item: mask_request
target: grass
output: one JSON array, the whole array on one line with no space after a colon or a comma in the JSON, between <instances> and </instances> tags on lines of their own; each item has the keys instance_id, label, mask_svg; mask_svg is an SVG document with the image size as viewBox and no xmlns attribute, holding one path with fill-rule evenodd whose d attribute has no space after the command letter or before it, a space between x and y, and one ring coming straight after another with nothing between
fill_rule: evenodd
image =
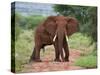
<instances>
[{"instance_id":1,"label":"grass","mask_svg":"<svg viewBox=\"0 0 100 75\"><path fill-rule=\"evenodd\" d=\"M97 66L97 57L92 55L87 55L89 56L80 57L77 61L76 59L75 65L80 66L86 68L96 68Z\"/></svg>"},{"instance_id":2,"label":"grass","mask_svg":"<svg viewBox=\"0 0 100 75\"><path fill-rule=\"evenodd\" d=\"M97 55L97 50L95 49L94 51L95 45L97 43L92 43L94 44L90 45L91 41L91 38L85 35L82 35L81 33L77 33L73 35L69 38L69 46L71 49L75 49L83 51L82 52L80 58L76 60L74 65L79 66L86 68L96 68L97 66L97 56L96 53Z\"/></svg>"}]
</instances>

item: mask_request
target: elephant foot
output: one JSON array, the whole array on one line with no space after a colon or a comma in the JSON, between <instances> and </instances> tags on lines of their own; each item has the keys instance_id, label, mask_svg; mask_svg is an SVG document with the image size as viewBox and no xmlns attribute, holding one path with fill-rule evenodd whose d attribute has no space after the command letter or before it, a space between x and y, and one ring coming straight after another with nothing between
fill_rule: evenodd
<instances>
[{"instance_id":1,"label":"elephant foot","mask_svg":"<svg viewBox=\"0 0 100 75\"><path fill-rule=\"evenodd\" d=\"M42 62L42 60L40 59L35 59L35 62Z\"/></svg>"},{"instance_id":2,"label":"elephant foot","mask_svg":"<svg viewBox=\"0 0 100 75\"><path fill-rule=\"evenodd\" d=\"M65 62L69 62L69 59L65 58L64 61Z\"/></svg>"},{"instance_id":3,"label":"elephant foot","mask_svg":"<svg viewBox=\"0 0 100 75\"><path fill-rule=\"evenodd\" d=\"M34 62L42 62L42 60L38 59L31 59L30 58L29 63Z\"/></svg>"},{"instance_id":4,"label":"elephant foot","mask_svg":"<svg viewBox=\"0 0 100 75\"><path fill-rule=\"evenodd\" d=\"M60 59L56 59L53 61L57 62L61 62L61 60Z\"/></svg>"}]
</instances>

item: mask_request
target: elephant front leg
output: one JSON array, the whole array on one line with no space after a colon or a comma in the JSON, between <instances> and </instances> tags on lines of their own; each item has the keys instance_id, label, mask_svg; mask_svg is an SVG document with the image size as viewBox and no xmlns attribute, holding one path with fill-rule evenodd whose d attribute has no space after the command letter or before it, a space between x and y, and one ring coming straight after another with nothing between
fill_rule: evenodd
<instances>
[{"instance_id":1,"label":"elephant front leg","mask_svg":"<svg viewBox=\"0 0 100 75\"><path fill-rule=\"evenodd\" d=\"M69 50L68 45L66 41L66 38L64 38L64 43L63 44L65 55L64 61L69 61Z\"/></svg>"},{"instance_id":2,"label":"elephant front leg","mask_svg":"<svg viewBox=\"0 0 100 75\"><path fill-rule=\"evenodd\" d=\"M54 43L55 53L55 57L54 61L59 62L61 62L60 57L60 55L58 47L58 43L56 42Z\"/></svg>"}]
</instances>

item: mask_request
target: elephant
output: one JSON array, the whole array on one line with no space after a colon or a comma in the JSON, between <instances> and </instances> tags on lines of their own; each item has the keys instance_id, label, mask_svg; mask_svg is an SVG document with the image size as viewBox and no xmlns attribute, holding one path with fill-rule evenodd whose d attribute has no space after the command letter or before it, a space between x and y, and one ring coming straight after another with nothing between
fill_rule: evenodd
<instances>
[{"instance_id":1,"label":"elephant","mask_svg":"<svg viewBox=\"0 0 100 75\"><path fill-rule=\"evenodd\" d=\"M64 16L60 15L61 16L51 16L47 17L47 19L45 21L38 25L38 26L35 32L35 46L32 54L30 58L30 62L31 61L41 62L40 55L40 50L46 46L49 45L53 45L55 49L55 57L54 61L58 61L59 62L64 61L68 62L69 60L69 54L68 41L68 37L72 35L74 33L78 31L78 24L79 24L77 19L73 17ZM67 35L67 40L66 38ZM61 55L61 59L60 57Z\"/></svg>"}]
</instances>

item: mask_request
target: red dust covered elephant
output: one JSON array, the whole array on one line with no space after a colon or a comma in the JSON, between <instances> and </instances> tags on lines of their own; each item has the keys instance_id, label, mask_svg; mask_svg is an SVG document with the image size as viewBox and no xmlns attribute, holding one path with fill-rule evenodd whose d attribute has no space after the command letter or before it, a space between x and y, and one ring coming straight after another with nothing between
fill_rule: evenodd
<instances>
[{"instance_id":1,"label":"red dust covered elephant","mask_svg":"<svg viewBox=\"0 0 100 75\"><path fill-rule=\"evenodd\" d=\"M54 61L69 61L69 53L68 42L66 38L67 35L67 38L74 33L77 32L78 25L78 21L74 18L73 17L57 16L49 16L44 22L37 27L35 34L35 46L32 54L30 58L30 61L34 61L39 62L41 61L40 56L40 51L43 47L44 49L44 46L48 45L52 45L53 43L55 50L55 57ZM63 55L63 51L64 49L64 53ZM60 58L61 55L61 60Z\"/></svg>"}]
</instances>

